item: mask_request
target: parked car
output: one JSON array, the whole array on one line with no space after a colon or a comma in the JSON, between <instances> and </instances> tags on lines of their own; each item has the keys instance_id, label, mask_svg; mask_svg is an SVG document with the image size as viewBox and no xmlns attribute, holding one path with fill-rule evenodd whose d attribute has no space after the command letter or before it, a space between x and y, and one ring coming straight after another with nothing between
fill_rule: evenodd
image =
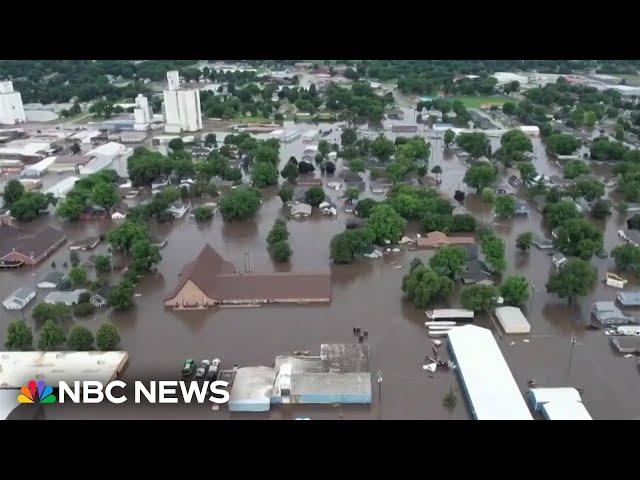
<instances>
[{"instance_id":1,"label":"parked car","mask_svg":"<svg viewBox=\"0 0 640 480\"><path fill-rule=\"evenodd\" d=\"M206 380L213 381L217 380L220 364L221 362L219 358L217 358L211 361L211 362L205 378Z\"/></svg>"},{"instance_id":2,"label":"parked car","mask_svg":"<svg viewBox=\"0 0 640 480\"><path fill-rule=\"evenodd\" d=\"M204 378L206 374L209 369L211 363L209 360L205 359L200 362L196 371L195 377L199 379Z\"/></svg>"},{"instance_id":3,"label":"parked car","mask_svg":"<svg viewBox=\"0 0 640 480\"><path fill-rule=\"evenodd\" d=\"M194 372L196 368L195 360L191 359L187 359L184 363L181 372L183 376L191 376Z\"/></svg>"}]
</instances>

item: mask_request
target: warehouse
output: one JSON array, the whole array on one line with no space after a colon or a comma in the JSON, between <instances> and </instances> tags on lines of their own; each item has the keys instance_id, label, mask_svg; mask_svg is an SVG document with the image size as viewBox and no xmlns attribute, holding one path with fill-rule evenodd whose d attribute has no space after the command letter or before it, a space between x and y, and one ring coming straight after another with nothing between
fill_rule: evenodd
<instances>
[{"instance_id":1,"label":"warehouse","mask_svg":"<svg viewBox=\"0 0 640 480\"><path fill-rule=\"evenodd\" d=\"M49 188L45 193L52 193L55 198L64 198L73 188L75 184L79 179L78 177L72 176L68 177Z\"/></svg>"},{"instance_id":2,"label":"warehouse","mask_svg":"<svg viewBox=\"0 0 640 480\"><path fill-rule=\"evenodd\" d=\"M529 323L518 307L506 306L504 307L499 307L495 309L495 314L501 326L507 334L524 334L529 333L531 328Z\"/></svg>"},{"instance_id":3,"label":"warehouse","mask_svg":"<svg viewBox=\"0 0 640 480\"><path fill-rule=\"evenodd\" d=\"M528 397L530 405L533 410L542 414L545 419L550 420L593 420L583 403L579 392L574 388L534 388L529 391Z\"/></svg>"},{"instance_id":4,"label":"warehouse","mask_svg":"<svg viewBox=\"0 0 640 480\"><path fill-rule=\"evenodd\" d=\"M24 168L21 173L22 176L31 177L39 177L46 173L51 165L56 161L56 156L52 156L44 159L32 165L29 165Z\"/></svg>"},{"instance_id":5,"label":"warehouse","mask_svg":"<svg viewBox=\"0 0 640 480\"><path fill-rule=\"evenodd\" d=\"M457 366L461 384L467 398L469 407L475 420L533 420L531 415L515 380L490 330L473 325L466 325L451 330L448 334L450 354Z\"/></svg>"}]
</instances>

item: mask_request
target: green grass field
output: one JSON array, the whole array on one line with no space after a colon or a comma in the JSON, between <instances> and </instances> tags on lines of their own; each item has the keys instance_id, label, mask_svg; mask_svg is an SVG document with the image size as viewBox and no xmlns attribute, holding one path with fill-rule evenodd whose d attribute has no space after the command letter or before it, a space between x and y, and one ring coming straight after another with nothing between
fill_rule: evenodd
<instances>
[{"instance_id":1,"label":"green grass field","mask_svg":"<svg viewBox=\"0 0 640 480\"><path fill-rule=\"evenodd\" d=\"M494 95L490 96L458 96L450 97L454 100L458 100L462 101L466 108L480 108L481 105L495 105L499 106L503 105L507 101L511 101L517 104L516 100L506 96L498 95Z\"/></svg>"}]
</instances>

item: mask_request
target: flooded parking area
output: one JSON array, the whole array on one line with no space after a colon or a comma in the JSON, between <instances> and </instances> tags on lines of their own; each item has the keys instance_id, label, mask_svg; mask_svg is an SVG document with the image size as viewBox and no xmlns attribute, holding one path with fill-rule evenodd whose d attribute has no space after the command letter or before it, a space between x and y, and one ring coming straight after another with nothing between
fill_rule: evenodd
<instances>
[{"instance_id":1,"label":"flooded parking area","mask_svg":"<svg viewBox=\"0 0 640 480\"><path fill-rule=\"evenodd\" d=\"M353 326L368 330L373 401L370 406L277 405L267 413L233 414L224 409L212 412L209 406L143 405L52 405L33 410L20 406L9 418L86 419L290 419L301 416L316 419L471 419L455 372L439 370L430 376L422 367L426 355L432 355L432 343L424 329L425 313L403 298L401 283L414 256L426 261L434 252L425 250L385 254L382 259L360 259L349 265L332 265L328 254L331 237L345 229L345 221L353 216L342 211L342 192L325 188L332 176L322 178L326 193L340 206L337 216L325 216L316 211L305 221L288 221L293 256L288 264L275 264L266 249L266 237L275 219L288 215L274 188L263 190L263 204L254 219L240 223L225 223L220 215L201 225L190 218L150 226L155 235L168 238L157 273L146 275L136 287L135 309L126 313L102 312L86 320L75 319L64 326L80 323L95 332L106 317L119 328L122 339L121 347L130 357L121 380L177 379L184 359L221 358L223 367L263 365L272 366L274 357L304 350L317 354L322 343L354 343ZM589 322L592 301L615 299L617 290L598 282L589 294L572 305L546 292L545 285L553 266L548 251L534 248L524 255L515 248L516 235L526 231L549 235L549 230L531 202L529 216L494 223L491 210L462 181L467 165L432 139L433 154L429 166L443 166L441 190L452 199L456 188L468 193L460 209L470 211L481 223L490 224L505 241L508 266L502 278L515 274L526 276L535 288L531 299L523 310L532 328L527 336L505 336L487 316L477 317L476 323L491 329L523 394L532 379L538 387L580 387L584 404L595 419L640 419L640 378L635 361L612 350L608 337L601 331L584 329ZM270 305L257 308L216 308L198 311L173 311L163 308L163 298L176 285L181 268L193 259L208 241L222 257L242 271L248 255L252 271L310 270L331 266L332 298L330 305ZM69 257L68 243L107 231L114 225L110 221L61 224L69 241L39 266L1 272L0 293L3 299L18 287L35 285L55 260L59 268ZM615 212L605 221L592 221L605 232L605 249L609 252L618 242L617 232L624 224L624 218ZM562 175L559 166L548 160L540 140L533 139L536 170L546 175ZM291 155L300 158L306 145L300 140L281 146L281 168ZM297 129L334 129L326 140L339 143L339 131L333 123L314 126L295 125ZM23 227L29 231L59 223L53 213ZM614 263L612 259L593 258L601 280ZM458 401L454 410L443 407L443 399L453 385ZM9 322L22 315L2 309L2 342ZM28 326L36 326L29 312L44 296L42 291L24 312ZM452 295L447 306L457 306L457 292ZM378 370L384 375L381 386L375 381ZM91 254L107 251L104 242ZM418 226L410 224L407 231L415 235ZM442 358L447 359L446 345L440 346ZM367 188L365 195L382 200ZM516 171L501 172L504 180ZM630 282L626 290L640 288ZM428 135L421 125L419 134ZM81 260L90 254L82 251Z\"/></svg>"}]
</instances>

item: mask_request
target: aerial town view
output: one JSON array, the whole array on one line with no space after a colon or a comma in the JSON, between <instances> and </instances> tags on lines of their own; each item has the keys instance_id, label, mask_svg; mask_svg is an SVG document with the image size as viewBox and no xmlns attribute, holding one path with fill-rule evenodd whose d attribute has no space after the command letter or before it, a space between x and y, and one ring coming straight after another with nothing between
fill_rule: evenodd
<instances>
[{"instance_id":1,"label":"aerial town view","mask_svg":"<svg viewBox=\"0 0 640 480\"><path fill-rule=\"evenodd\" d=\"M640 60L473 60L0 60L0 419L391 420L640 420Z\"/></svg>"}]
</instances>

